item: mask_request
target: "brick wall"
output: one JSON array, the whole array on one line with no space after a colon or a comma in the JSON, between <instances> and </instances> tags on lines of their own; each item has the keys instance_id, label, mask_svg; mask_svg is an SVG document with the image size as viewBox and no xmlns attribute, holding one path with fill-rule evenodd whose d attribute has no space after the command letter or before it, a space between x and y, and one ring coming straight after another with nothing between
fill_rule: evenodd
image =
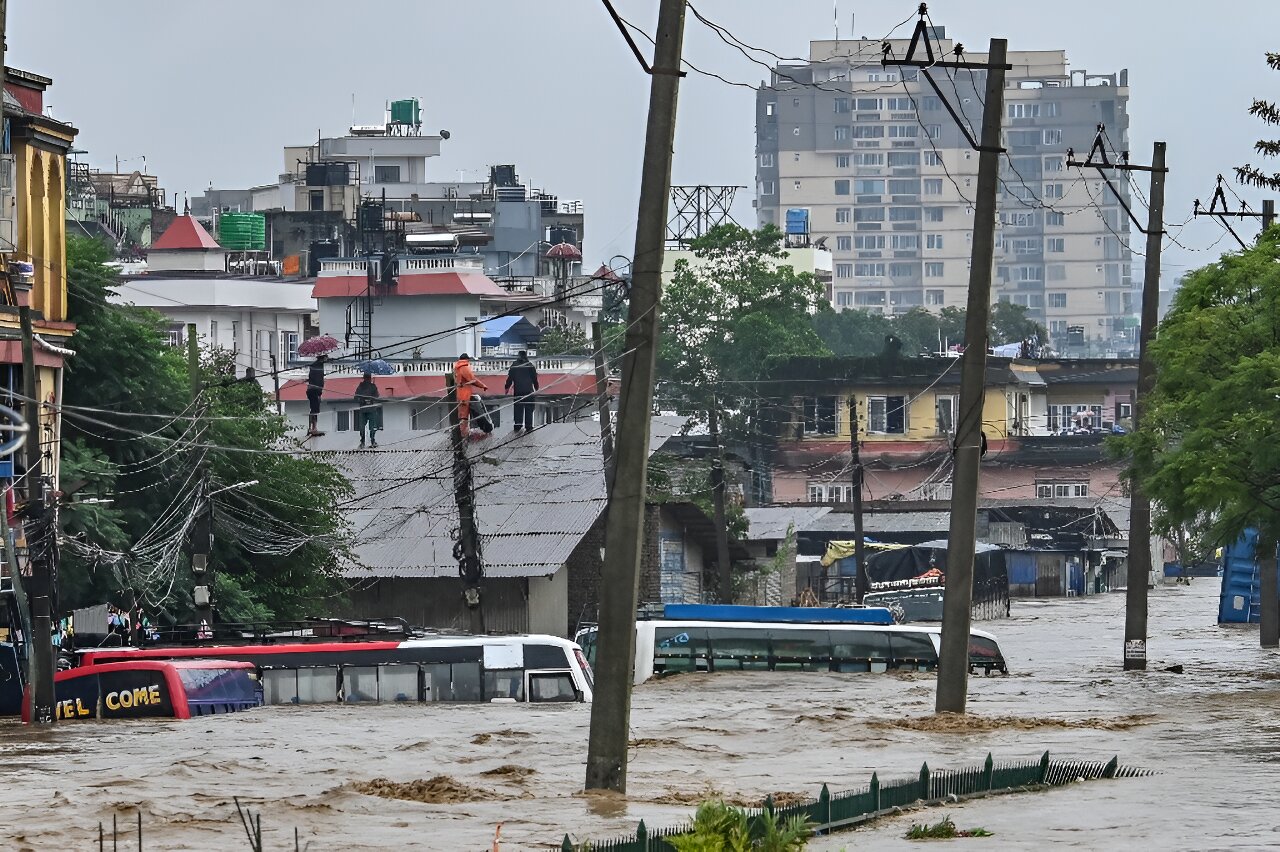
<instances>
[{"instance_id":1,"label":"brick wall","mask_svg":"<svg viewBox=\"0 0 1280 852\"><path fill-rule=\"evenodd\" d=\"M604 546L607 513L602 512L596 522L581 540L566 562L568 574L568 636L572 638L581 622L594 623L598 620L599 593L603 560L601 556Z\"/></svg>"}]
</instances>

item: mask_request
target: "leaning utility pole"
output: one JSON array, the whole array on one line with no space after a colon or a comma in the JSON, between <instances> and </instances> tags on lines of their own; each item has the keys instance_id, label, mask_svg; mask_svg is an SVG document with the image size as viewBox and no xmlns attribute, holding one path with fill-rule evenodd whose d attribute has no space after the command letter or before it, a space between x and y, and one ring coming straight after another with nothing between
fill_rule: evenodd
<instances>
[{"instance_id":1,"label":"leaning utility pole","mask_svg":"<svg viewBox=\"0 0 1280 852\"><path fill-rule=\"evenodd\" d=\"M459 563L459 575L463 584L463 600L469 612L471 633L482 636L485 632L480 585L483 576L483 560L475 514L475 501L472 468L466 453L466 438L461 432L457 388L453 374L446 375L447 389L446 403L448 407L453 458L453 474L455 498L459 516L459 538L454 547L454 555Z\"/></svg>"},{"instance_id":2,"label":"leaning utility pole","mask_svg":"<svg viewBox=\"0 0 1280 852\"><path fill-rule=\"evenodd\" d=\"M724 465L724 453L719 429L718 402L713 395L711 406L708 410L710 436L713 444L713 455L710 476L717 549L717 579L719 600L725 604L733 604L732 585L732 567L728 541Z\"/></svg>"},{"instance_id":3,"label":"leaning utility pole","mask_svg":"<svg viewBox=\"0 0 1280 852\"><path fill-rule=\"evenodd\" d=\"M856 406L856 396L850 395L848 402L850 433L851 465L851 480L854 514L855 550L855 602L860 604L869 589L869 581L866 569L863 509L863 483L864 472L860 457L860 422Z\"/></svg>"},{"instance_id":4,"label":"leaning utility pole","mask_svg":"<svg viewBox=\"0 0 1280 852\"><path fill-rule=\"evenodd\" d=\"M55 720L54 658L52 641L53 557L56 533L48 516L43 471L42 417L34 353L34 336L30 308L24 305L19 308L22 339L23 374L26 415L29 430L26 445L26 504L22 529L27 545L27 559L31 575L29 596L32 615L30 674L32 685L30 716L33 724L52 724Z\"/></svg>"},{"instance_id":5,"label":"leaning utility pole","mask_svg":"<svg viewBox=\"0 0 1280 852\"><path fill-rule=\"evenodd\" d=\"M585 789L609 789L625 793L629 734L630 703L633 675L636 613L645 510L647 475L661 289L661 277L677 105L686 0L660 0L653 66L647 69L652 78L630 297L618 421L614 487L609 502L601 592L594 699L592 705ZM624 25L618 24L629 41Z\"/></svg>"},{"instance_id":6,"label":"leaning utility pole","mask_svg":"<svg viewBox=\"0 0 1280 852\"><path fill-rule=\"evenodd\" d=\"M889 44L882 64L918 67L971 145L980 152L966 315L965 346L961 364L960 413L954 444L954 468L935 711L964 713L967 700L968 658L982 437L982 412L985 390L987 349L999 177L1000 142L1003 114L1003 93L1006 70L1007 40L991 38L987 62L943 61L933 53L931 29L925 24L926 7L921 3L920 17L905 60L888 60ZM962 120L929 72L935 66L987 71L981 142L975 143ZM926 58L914 59L915 49L922 45Z\"/></svg>"},{"instance_id":7,"label":"leaning utility pole","mask_svg":"<svg viewBox=\"0 0 1280 852\"><path fill-rule=\"evenodd\" d=\"M1085 162L1076 162L1073 151L1068 151L1068 167L1096 169L1138 230L1146 235L1146 259L1139 332L1139 368L1132 415L1134 431L1138 428L1142 409L1154 388L1156 372L1149 348L1158 323L1158 308L1166 174L1166 142L1154 142L1152 164L1145 166L1130 163L1126 151L1119 162L1110 162L1104 144L1105 128L1100 124L1093 145ZM1152 566L1151 553L1151 502L1135 476L1130 487L1130 521L1128 542L1125 635L1122 666L1126 670L1142 670L1147 667L1148 591ZM1127 171L1147 171L1151 173L1148 224L1143 227L1105 174L1107 170Z\"/></svg>"},{"instance_id":8,"label":"leaning utility pole","mask_svg":"<svg viewBox=\"0 0 1280 852\"><path fill-rule=\"evenodd\" d=\"M612 495L614 464L614 447L608 389L608 379L602 327L600 322L593 322L592 326L594 370L596 383L596 395L607 495Z\"/></svg>"},{"instance_id":9,"label":"leaning utility pole","mask_svg":"<svg viewBox=\"0 0 1280 852\"><path fill-rule=\"evenodd\" d=\"M193 581L194 620L197 638L211 638L214 619L213 613L211 561L212 537L212 504L210 499L208 470L204 462L204 448L197 446L195 451L200 462L196 476L197 512L191 531L191 569ZM201 417L203 410L197 405L202 391L202 378L200 369L197 326L191 322L187 327L188 367L193 416ZM206 426L201 422L195 430L197 445L202 444Z\"/></svg>"}]
</instances>

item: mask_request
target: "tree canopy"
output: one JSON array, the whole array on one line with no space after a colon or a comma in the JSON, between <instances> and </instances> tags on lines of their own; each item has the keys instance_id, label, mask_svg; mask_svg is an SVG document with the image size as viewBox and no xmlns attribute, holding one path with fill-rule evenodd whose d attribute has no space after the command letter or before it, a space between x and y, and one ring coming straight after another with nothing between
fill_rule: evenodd
<instances>
[{"instance_id":1,"label":"tree canopy","mask_svg":"<svg viewBox=\"0 0 1280 852\"><path fill-rule=\"evenodd\" d=\"M1274 190L1280 190L1280 171L1268 174L1250 163L1235 169L1238 181L1245 185ZM1269 126L1280 126L1280 109L1275 101L1255 98L1249 110L1250 114L1260 119ZM1261 139L1254 144L1255 151L1264 158L1273 158L1280 157L1280 139ZM1266 62L1273 70L1280 71L1280 53L1266 53Z\"/></svg>"},{"instance_id":2,"label":"tree canopy","mask_svg":"<svg viewBox=\"0 0 1280 852\"><path fill-rule=\"evenodd\" d=\"M1251 250L1229 255L1187 276L1150 348L1157 370L1155 389L1139 412L1139 430L1122 442L1132 454L1135 476L1155 503L1157 528L1169 534L1180 528L1199 529L1218 545L1236 539L1247 527L1255 527L1272 543L1280 533L1280 278L1280 228L1272 227Z\"/></svg>"},{"instance_id":3,"label":"tree canopy","mask_svg":"<svg viewBox=\"0 0 1280 852\"><path fill-rule=\"evenodd\" d=\"M215 607L224 621L300 617L342 589L334 570L347 548L338 504L350 488L331 465L285 451L285 420L267 409L256 381L236 381L234 355L224 350L204 351L199 371L200 399L193 404L185 351L168 345L168 321L158 313L114 303L108 249L93 240L72 237L68 241L68 284L77 355L67 364L64 392L63 488L75 491L61 504L60 523L65 540L58 586L64 608L110 600L129 607L135 595L153 616L182 621L188 617L192 584L186 555L192 517L198 501L198 468L207 466L210 490L227 489L214 497L215 538L213 555Z\"/></svg>"}]
</instances>

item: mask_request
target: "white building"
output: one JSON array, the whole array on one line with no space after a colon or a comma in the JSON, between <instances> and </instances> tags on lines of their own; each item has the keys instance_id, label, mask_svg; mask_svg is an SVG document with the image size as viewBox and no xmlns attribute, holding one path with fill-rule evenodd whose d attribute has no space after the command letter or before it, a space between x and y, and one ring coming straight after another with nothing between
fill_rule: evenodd
<instances>
[{"instance_id":1,"label":"white building","mask_svg":"<svg viewBox=\"0 0 1280 852\"><path fill-rule=\"evenodd\" d=\"M127 277L114 289L122 302L155 310L170 319L170 342L176 346L185 345L188 324L195 324L203 346L215 346L235 353L237 373L252 367L260 376L264 390L274 391L273 366L280 370L296 358L296 352L316 310L312 280L230 275L225 270L227 255L192 216L179 216L150 249L146 272Z\"/></svg>"}]
</instances>

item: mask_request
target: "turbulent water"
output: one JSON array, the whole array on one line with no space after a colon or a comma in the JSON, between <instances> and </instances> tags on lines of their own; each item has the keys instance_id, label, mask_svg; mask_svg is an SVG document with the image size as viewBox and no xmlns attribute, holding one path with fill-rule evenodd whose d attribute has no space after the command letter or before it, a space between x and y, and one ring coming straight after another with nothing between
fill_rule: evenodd
<instances>
[{"instance_id":1,"label":"turbulent water","mask_svg":"<svg viewBox=\"0 0 1280 852\"><path fill-rule=\"evenodd\" d=\"M929 719L935 685L931 676L742 673L681 676L637 688L632 718L633 745L628 797L582 795L589 706L450 705L272 708L189 722L81 723L38 732L0 722L0 804L6 809L4 849L96 849L98 823L130 825L141 809L146 849L236 850L248 848L231 800L235 795L261 814L266 850L293 849L294 829L311 849L489 850L500 822L503 849L549 849L568 832L581 839L631 832L639 819L660 826L686 817L693 803L712 793L748 803L766 794L814 795L825 781L834 790L861 787L875 770L884 778L915 774L924 760L937 769L975 765L992 751L997 760L1034 757L1046 750L1066 758L1110 758L1160 771L1150 778L1090 782L1038 794L1005 796L902 816L814 842L818 850L917 848L902 837L910 823L951 815L961 828L985 826L995 837L955 841L989 849L1071 848L1272 849L1280 847L1280 775L1275 768L1280 747L1280 656L1258 650L1256 630L1216 628L1216 581L1200 579L1195 586L1155 590L1151 603L1151 671L1122 673L1123 595L1014 604L1012 620L993 624L1013 674L971 680L971 722L959 725ZM1172 663L1185 666L1182 675L1161 670Z\"/></svg>"}]
</instances>

